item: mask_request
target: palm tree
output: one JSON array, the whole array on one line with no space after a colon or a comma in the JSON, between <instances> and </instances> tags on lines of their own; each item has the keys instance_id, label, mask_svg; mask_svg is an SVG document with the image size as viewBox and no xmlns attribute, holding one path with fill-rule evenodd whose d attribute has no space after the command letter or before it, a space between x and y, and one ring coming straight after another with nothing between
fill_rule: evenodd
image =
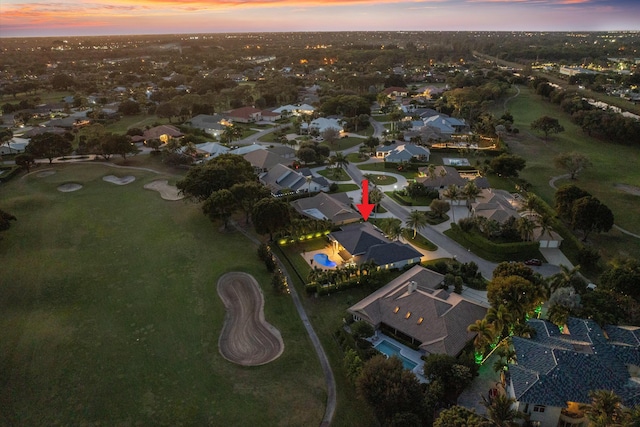
<instances>
[{"instance_id":1,"label":"palm tree","mask_svg":"<svg viewBox=\"0 0 640 427\"><path fill-rule=\"evenodd\" d=\"M621 398L615 392L608 390L594 390L588 393L591 400L591 404L582 407L591 423L593 427L607 427L617 425L622 421L624 417Z\"/></svg>"},{"instance_id":2,"label":"palm tree","mask_svg":"<svg viewBox=\"0 0 640 427\"><path fill-rule=\"evenodd\" d=\"M512 408L515 402L514 398L510 398L503 394L499 394L489 401L484 395L482 396L483 400L483 404L486 408L488 417L495 427L508 427L517 426L516 420L524 417L524 414Z\"/></svg>"},{"instance_id":3,"label":"palm tree","mask_svg":"<svg viewBox=\"0 0 640 427\"><path fill-rule=\"evenodd\" d=\"M523 241L531 241L535 227L535 222L530 219L526 217L521 217L517 219L516 226L518 230Z\"/></svg>"},{"instance_id":4,"label":"palm tree","mask_svg":"<svg viewBox=\"0 0 640 427\"><path fill-rule=\"evenodd\" d=\"M540 209L540 199L532 193L529 193L523 203L522 208L523 211L536 212Z\"/></svg>"},{"instance_id":5,"label":"palm tree","mask_svg":"<svg viewBox=\"0 0 640 427\"><path fill-rule=\"evenodd\" d=\"M476 320L476 322L468 326L467 331L470 332L475 332L476 336L474 340L474 344L475 348L479 350L483 350L485 345L492 342L495 337L495 330L493 325L485 318L483 319Z\"/></svg>"},{"instance_id":6,"label":"palm tree","mask_svg":"<svg viewBox=\"0 0 640 427\"><path fill-rule=\"evenodd\" d=\"M460 192L459 188L455 185L451 184L443 191L443 195L445 198L450 200L452 217L453 222L455 223L455 219L453 202L454 200L458 200L460 196Z\"/></svg>"},{"instance_id":7,"label":"palm tree","mask_svg":"<svg viewBox=\"0 0 640 427\"><path fill-rule=\"evenodd\" d=\"M346 157L342 152L336 152L334 159L336 166L336 167L344 169L349 163L349 162Z\"/></svg>"},{"instance_id":8,"label":"palm tree","mask_svg":"<svg viewBox=\"0 0 640 427\"><path fill-rule=\"evenodd\" d=\"M539 215L536 219L537 224L538 222L538 227L540 227L540 235L542 236L548 233L552 230L553 220L552 216L551 215L544 213L546 214Z\"/></svg>"},{"instance_id":9,"label":"palm tree","mask_svg":"<svg viewBox=\"0 0 640 427\"><path fill-rule=\"evenodd\" d=\"M579 265L572 268L570 268L563 264L560 264L560 271L548 278L548 284L550 292L553 293L559 288L572 286L573 282L579 279L579 273L580 267Z\"/></svg>"},{"instance_id":10,"label":"palm tree","mask_svg":"<svg viewBox=\"0 0 640 427\"><path fill-rule=\"evenodd\" d=\"M309 176L305 176L305 181L307 185L307 190L309 198L311 196L310 187L311 183L313 180L313 179L312 175L307 175Z\"/></svg>"},{"instance_id":11,"label":"palm tree","mask_svg":"<svg viewBox=\"0 0 640 427\"><path fill-rule=\"evenodd\" d=\"M493 307L490 307L486 314L485 319L492 324L498 336L502 336L505 328L509 326L513 320L513 316L506 306L500 304L497 308Z\"/></svg>"},{"instance_id":12,"label":"palm tree","mask_svg":"<svg viewBox=\"0 0 640 427\"><path fill-rule=\"evenodd\" d=\"M462 188L461 195L465 198L467 207L469 211L469 215L471 212L470 205L471 201L475 200L477 196L481 193L481 191L474 182L470 181Z\"/></svg>"},{"instance_id":13,"label":"palm tree","mask_svg":"<svg viewBox=\"0 0 640 427\"><path fill-rule=\"evenodd\" d=\"M406 221L406 226L413 229L413 239L415 239L417 234L418 229L422 228L428 224L428 219L425 213L421 211L416 210L412 210L408 217Z\"/></svg>"},{"instance_id":14,"label":"palm tree","mask_svg":"<svg viewBox=\"0 0 640 427\"><path fill-rule=\"evenodd\" d=\"M376 187L375 187L369 191L369 203L376 205L374 210L377 214L379 204L382 200L384 196L384 195L381 190Z\"/></svg>"}]
</instances>

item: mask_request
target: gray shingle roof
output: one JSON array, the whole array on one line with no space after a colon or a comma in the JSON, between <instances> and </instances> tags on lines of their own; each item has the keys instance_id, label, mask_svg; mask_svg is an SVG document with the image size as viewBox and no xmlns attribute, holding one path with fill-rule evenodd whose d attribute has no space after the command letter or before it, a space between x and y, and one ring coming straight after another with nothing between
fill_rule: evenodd
<instances>
[{"instance_id":1,"label":"gray shingle roof","mask_svg":"<svg viewBox=\"0 0 640 427\"><path fill-rule=\"evenodd\" d=\"M560 407L564 407L567 401L582 403L590 403L589 392L598 389L612 390L620 396L625 405L631 407L640 403L640 383L631 379L628 365L640 366L640 342L638 332L639 328L607 326L604 331L593 320L570 318L567 322L565 333L561 333L556 326L545 320L532 320L527 323L538 332L530 339L513 337L513 343L516 353L517 365L511 365L509 369L516 399L522 402Z\"/></svg>"}]
</instances>

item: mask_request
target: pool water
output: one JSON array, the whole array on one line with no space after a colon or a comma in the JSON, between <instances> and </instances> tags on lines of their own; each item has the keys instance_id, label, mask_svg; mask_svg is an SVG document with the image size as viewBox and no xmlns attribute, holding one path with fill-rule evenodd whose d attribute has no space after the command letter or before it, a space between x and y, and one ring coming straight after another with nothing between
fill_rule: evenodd
<instances>
[{"instance_id":1,"label":"pool water","mask_svg":"<svg viewBox=\"0 0 640 427\"><path fill-rule=\"evenodd\" d=\"M395 356L399 358L402 362L405 369L409 370L413 370L418 364L410 360L405 357L400 353L401 349L397 346L385 340L381 340L375 347L375 349L388 356L388 357Z\"/></svg>"},{"instance_id":2,"label":"pool water","mask_svg":"<svg viewBox=\"0 0 640 427\"><path fill-rule=\"evenodd\" d=\"M313 256L314 261L323 266L328 267L336 267L337 264L329 259L328 255L324 253L318 253Z\"/></svg>"}]
</instances>

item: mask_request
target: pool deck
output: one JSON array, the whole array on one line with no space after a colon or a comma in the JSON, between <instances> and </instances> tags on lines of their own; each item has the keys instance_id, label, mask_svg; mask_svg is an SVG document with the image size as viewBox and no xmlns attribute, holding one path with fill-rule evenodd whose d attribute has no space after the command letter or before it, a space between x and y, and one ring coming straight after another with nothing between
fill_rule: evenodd
<instances>
[{"instance_id":1,"label":"pool deck","mask_svg":"<svg viewBox=\"0 0 640 427\"><path fill-rule=\"evenodd\" d=\"M320 250L313 251L301 253L301 255L310 266L325 270L331 270L335 269L343 264L342 258L333 249L330 244L326 246L326 247ZM318 253L323 253L327 255L329 260L336 263L336 267L328 267L318 263L314 261L313 257Z\"/></svg>"},{"instance_id":2,"label":"pool deck","mask_svg":"<svg viewBox=\"0 0 640 427\"><path fill-rule=\"evenodd\" d=\"M379 331L376 331L375 335L368 339L374 347L380 342L384 340L388 342L401 349L400 354L407 359L413 362L417 365L412 371L421 382L426 382L425 378L422 375L422 369L424 361L421 358L423 354L420 352L412 349L408 347L394 339L386 335Z\"/></svg>"}]
</instances>

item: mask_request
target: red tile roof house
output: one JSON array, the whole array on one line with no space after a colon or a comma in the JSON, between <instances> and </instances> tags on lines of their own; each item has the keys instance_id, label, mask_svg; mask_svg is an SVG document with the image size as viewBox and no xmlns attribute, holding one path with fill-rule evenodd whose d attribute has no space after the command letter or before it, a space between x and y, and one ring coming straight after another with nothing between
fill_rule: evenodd
<instances>
[{"instance_id":1,"label":"red tile roof house","mask_svg":"<svg viewBox=\"0 0 640 427\"><path fill-rule=\"evenodd\" d=\"M232 110L226 113L226 115L230 121L240 123L254 123L262 120L262 110L257 109L253 107L243 107L238 109Z\"/></svg>"},{"instance_id":2,"label":"red tile roof house","mask_svg":"<svg viewBox=\"0 0 640 427\"><path fill-rule=\"evenodd\" d=\"M166 143L172 138L180 138L184 136L179 129L174 126L168 125L161 125L149 129L144 131L143 136L135 136L131 138L133 142L145 142L154 139L159 139L161 142Z\"/></svg>"}]
</instances>

